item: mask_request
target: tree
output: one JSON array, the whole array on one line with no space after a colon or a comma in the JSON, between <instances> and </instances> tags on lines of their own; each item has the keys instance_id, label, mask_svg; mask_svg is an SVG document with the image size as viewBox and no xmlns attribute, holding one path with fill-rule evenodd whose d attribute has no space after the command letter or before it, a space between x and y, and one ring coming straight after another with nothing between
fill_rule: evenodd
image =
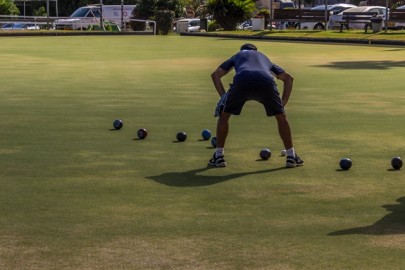
<instances>
[{"instance_id":1,"label":"tree","mask_svg":"<svg viewBox=\"0 0 405 270\"><path fill-rule=\"evenodd\" d=\"M43 7L41 7L36 10L34 10L34 16L47 16L47 13L45 7L41 6Z\"/></svg>"},{"instance_id":2,"label":"tree","mask_svg":"<svg viewBox=\"0 0 405 270\"><path fill-rule=\"evenodd\" d=\"M19 15L20 13L19 9L17 7L14 3L9 0L0 0L0 15Z\"/></svg>"},{"instance_id":3,"label":"tree","mask_svg":"<svg viewBox=\"0 0 405 270\"><path fill-rule=\"evenodd\" d=\"M154 14L154 10L156 9L156 0L137 0L136 4L136 8L134 9L132 13L132 17L133 19L146 20L150 19ZM131 22L132 29L135 31L144 31L146 26L144 22L140 22L134 21L135 22Z\"/></svg>"},{"instance_id":4,"label":"tree","mask_svg":"<svg viewBox=\"0 0 405 270\"><path fill-rule=\"evenodd\" d=\"M131 15L133 19L147 20L149 19L157 21L158 32L162 34L167 34L169 29L171 28L174 22L174 18L178 16L183 13L184 9L184 1L180 0L136 0L136 7ZM132 28L137 31L141 31L145 29L145 23L141 22L132 22Z\"/></svg>"},{"instance_id":5,"label":"tree","mask_svg":"<svg viewBox=\"0 0 405 270\"><path fill-rule=\"evenodd\" d=\"M175 12L170 10L157 10L155 13L154 19L156 22L157 26L157 30L158 34L165 35L167 35L172 28L174 19L174 16Z\"/></svg>"},{"instance_id":6,"label":"tree","mask_svg":"<svg viewBox=\"0 0 405 270\"><path fill-rule=\"evenodd\" d=\"M59 6L58 7L60 13L59 16L67 17L71 15L76 9L82 6L86 6L87 5L87 1L79 0L59 0L58 3Z\"/></svg>"},{"instance_id":7,"label":"tree","mask_svg":"<svg viewBox=\"0 0 405 270\"><path fill-rule=\"evenodd\" d=\"M237 25L242 22L252 17L256 7L254 0L208 0L206 4L202 5L197 11L204 16L212 16L217 23L225 30L235 30Z\"/></svg>"}]
</instances>

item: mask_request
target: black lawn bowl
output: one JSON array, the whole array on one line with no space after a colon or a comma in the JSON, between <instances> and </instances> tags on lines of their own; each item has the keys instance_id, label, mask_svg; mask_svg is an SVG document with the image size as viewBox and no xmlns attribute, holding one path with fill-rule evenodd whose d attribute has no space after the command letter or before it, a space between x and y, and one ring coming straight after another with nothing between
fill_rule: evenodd
<instances>
[{"instance_id":1,"label":"black lawn bowl","mask_svg":"<svg viewBox=\"0 0 405 270\"><path fill-rule=\"evenodd\" d=\"M212 147L214 147L215 148L217 144L217 137L212 137L211 139L211 143Z\"/></svg>"},{"instance_id":2,"label":"black lawn bowl","mask_svg":"<svg viewBox=\"0 0 405 270\"><path fill-rule=\"evenodd\" d=\"M342 158L339 163L340 168L343 170L349 170L352 166L352 161L348 158Z\"/></svg>"},{"instance_id":3,"label":"black lawn bowl","mask_svg":"<svg viewBox=\"0 0 405 270\"><path fill-rule=\"evenodd\" d=\"M139 130L138 128L137 135L139 139L145 139L147 137L148 133L146 129L144 128L140 128Z\"/></svg>"},{"instance_id":4,"label":"black lawn bowl","mask_svg":"<svg viewBox=\"0 0 405 270\"><path fill-rule=\"evenodd\" d=\"M263 149L260 151L260 155L261 159L266 160L270 159L271 155L271 153L270 149L265 148L267 149Z\"/></svg>"},{"instance_id":5,"label":"black lawn bowl","mask_svg":"<svg viewBox=\"0 0 405 270\"><path fill-rule=\"evenodd\" d=\"M114 119L113 125L114 129L118 130L122 128L123 126L123 121L119 119L115 120Z\"/></svg>"},{"instance_id":6,"label":"black lawn bowl","mask_svg":"<svg viewBox=\"0 0 405 270\"><path fill-rule=\"evenodd\" d=\"M391 164L392 168L396 170L400 170L403 164L403 162L401 158L399 157L394 157L393 159L392 157Z\"/></svg>"},{"instance_id":7,"label":"black lawn bowl","mask_svg":"<svg viewBox=\"0 0 405 270\"><path fill-rule=\"evenodd\" d=\"M177 141L182 142L183 142L187 139L187 135L186 132L178 132L176 136L177 140Z\"/></svg>"}]
</instances>

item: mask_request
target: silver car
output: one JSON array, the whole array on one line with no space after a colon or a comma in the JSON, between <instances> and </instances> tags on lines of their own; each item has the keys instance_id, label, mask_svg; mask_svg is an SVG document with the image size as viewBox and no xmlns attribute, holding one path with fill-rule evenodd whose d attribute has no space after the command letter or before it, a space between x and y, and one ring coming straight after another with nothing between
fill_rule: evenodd
<instances>
[{"instance_id":1,"label":"silver car","mask_svg":"<svg viewBox=\"0 0 405 270\"><path fill-rule=\"evenodd\" d=\"M404 30L405 28L405 22L396 22L394 26L395 29L400 30ZM405 10L405 5L404 5L402 6L401 6L395 9L404 10Z\"/></svg>"},{"instance_id":2,"label":"silver car","mask_svg":"<svg viewBox=\"0 0 405 270\"><path fill-rule=\"evenodd\" d=\"M327 5L327 12L332 15L337 14L347 9L352 8L357 6L350 4L341 3L339 4L331 5ZM302 22L300 23L301 27L301 30L325 30L325 22L321 21L319 22ZM310 9L313 10L325 10L325 5L320 5L312 8Z\"/></svg>"},{"instance_id":3,"label":"silver car","mask_svg":"<svg viewBox=\"0 0 405 270\"><path fill-rule=\"evenodd\" d=\"M15 23L8 23L3 25L0 29L1 30L38 30L40 29L39 25L33 24L35 23L29 23L17 22Z\"/></svg>"},{"instance_id":4,"label":"silver car","mask_svg":"<svg viewBox=\"0 0 405 270\"><path fill-rule=\"evenodd\" d=\"M385 24L386 12L386 7L380 6L358 6L360 7L356 7L345 10L335 15L331 15L329 19L328 25L328 29L339 29L340 27L340 21L341 23L343 17L343 13L358 12L376 12L383 20L383 28L385 27L384 22ZM350 29L364 29L364 23L354 23L356 22L350 23L349 21L350 25Z\"/></svg>"}]
</instances>

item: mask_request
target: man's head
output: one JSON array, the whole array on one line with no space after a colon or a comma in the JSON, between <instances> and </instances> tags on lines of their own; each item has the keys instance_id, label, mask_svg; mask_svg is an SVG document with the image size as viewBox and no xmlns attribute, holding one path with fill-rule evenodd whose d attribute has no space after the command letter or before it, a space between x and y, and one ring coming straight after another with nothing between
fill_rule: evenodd
<instances>
[{"instance_id":1,"label":"man's head","mask_svg":"<svg viewBox=\"0 0 405 270\"><path fill-rule=\"evenodd\" d=\"M252 50L257 51L257 47L253 44L247 43L245 44L243 44L240 49L241 51L244 50Z\"/></svg>"}]
</instances>

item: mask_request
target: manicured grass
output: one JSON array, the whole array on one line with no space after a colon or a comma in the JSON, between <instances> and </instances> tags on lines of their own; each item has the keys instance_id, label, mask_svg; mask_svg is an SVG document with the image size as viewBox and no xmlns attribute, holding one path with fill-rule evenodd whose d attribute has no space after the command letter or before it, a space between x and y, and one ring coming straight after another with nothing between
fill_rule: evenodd
<instances>
[{"instance_id":1,"label":"manicured grass","mask_svg":"<svg viewBox=\"0 0 405 270\"><path fill-rule=\"evenodd\" d=\"M295 78L294 91L287 108L294 134L296 150L306 163L302 168L284 169L284 158L278 156L282 148L274 119L266 118L262 107L253 102L247 104L242 115L231 119L231 130L226 147L227 168L209 169L206 165L214 150L208 141L201 141L201 131L207 128L215 131L214 107L218 99L209 74L225 59L237 51L244 40L176 36L162 37L145 36L89 37L26 37L1 39L0 138L0 269L402 269L405 265L404 173L389 169L392 156L405 156L404 80L405 52L401 47L287 43L270 41L255 41L256 45L276 63L288 70ZM343 156L354 160L350 171L340 171L337 164ZM266 146L274 153L269 161L259 161L259 151ZM145 140L136 140L137 128L148 128L149 134ZM176 133L182 130L189 134L185 143L175 143ZM124 120L124 127L120 131L112 130L113 119ZM224 82L231 82L231 75Z\"/></svg>"}]
</instances>

